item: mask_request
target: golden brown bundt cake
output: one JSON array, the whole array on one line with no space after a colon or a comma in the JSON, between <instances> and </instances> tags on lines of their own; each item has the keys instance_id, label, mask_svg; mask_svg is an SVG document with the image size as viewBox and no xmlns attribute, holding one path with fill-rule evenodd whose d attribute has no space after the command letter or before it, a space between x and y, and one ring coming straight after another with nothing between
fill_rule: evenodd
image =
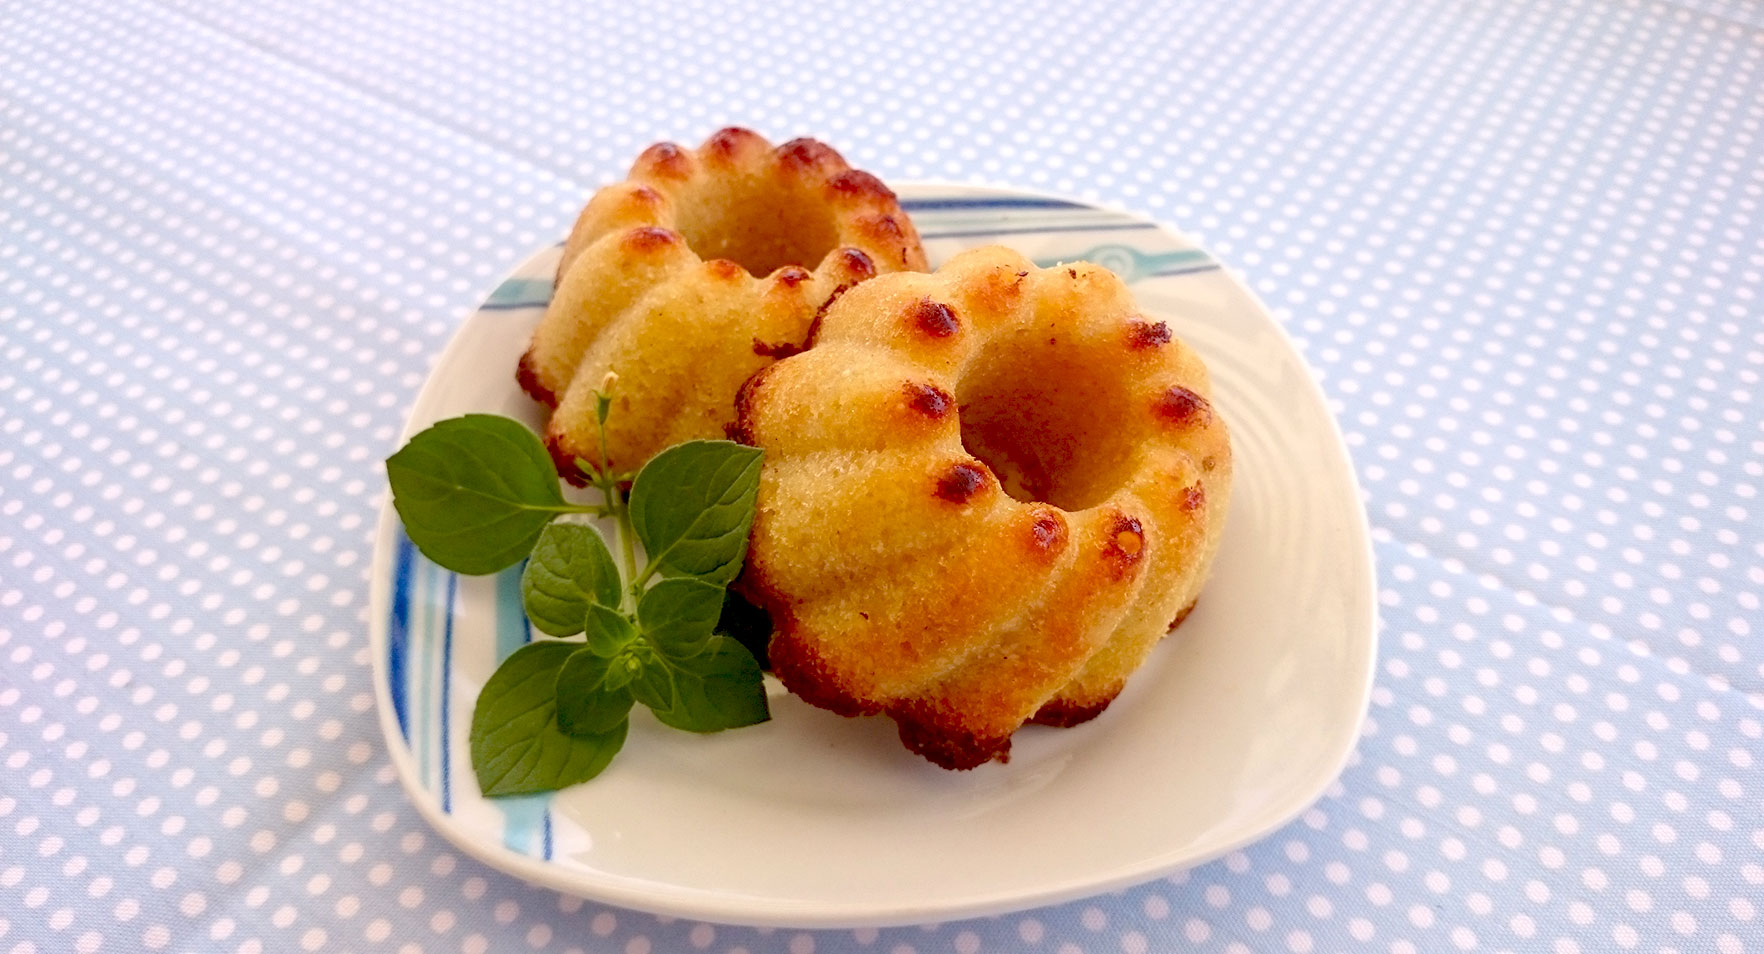
<instances>
[{"instance_id":1,"label":"golden brown bundt cake","mask_svg":"<svg viewBox=\"0 0 1764 954\"><path fill-rule=\"evenodd\" d=\"M1225 425L1210 405L1207 369L1163 324L1141 316L1122 281L1090 263L1039 269L1010 249L988 247L961 254L934 274L885 275L844 293L818 320L809 349L756 373L737 397L736 438L766 450L742 590L774 615L771 663L786 686L809 702L845 714L884 713L897 720L906 747L947 768L969 768L1008 755L1011 736L1027 720L1070 726L1101 713L1156 642L1194 602L1218 545L1230 492L1231 454Z\"/></svg>"},{"instance_id":2,"label":"golden brown bundt cake","mask_svg":"<svg viewBox=\"0 0 1764 954\"><path fill-rule=\"evenodd\" d=\"M526 392L553 409L546 440L566 477L580 478L573 459L601 460L593 394L610 370L639 385L619 389L607 428L607 454L614 470L632 471L661 449L684 440L723 436L740 383L761 367L799 349L819 308L845 288L883 272L925 269L924 255L915 229L890 190L869 173L850 168L834 149L808 138L774 147L754 132L730 127L715 134L695 151L664 142L642 152L626 181L599 190L583 210L564 247L552 300L516 373Z\"/></svg>"}]
</instances>

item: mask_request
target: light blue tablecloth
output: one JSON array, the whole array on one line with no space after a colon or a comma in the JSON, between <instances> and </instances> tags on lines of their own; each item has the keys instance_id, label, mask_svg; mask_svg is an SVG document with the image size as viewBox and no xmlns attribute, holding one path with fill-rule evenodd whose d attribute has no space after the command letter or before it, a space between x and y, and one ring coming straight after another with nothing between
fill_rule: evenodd
<instances>
[{"instance_id":1,"label":"light blue tablecloth","mask_svg":"<svg viewBox=\"0 0 1764 954\"><path fill-rule=\"evenodd\" d=\"M851 952L1764 951L1764 662L1761 375L1764 370L1764 5L1727 2L1276 2L1077 10L992 2L894 11L771 3L646 12L536 4L15 2L0 4L0 951ZM1240 271L1300 341L1340 416L1365 487L1381 572L1384 652L1363 741L1342 778L1313 810L1265 842L1183 875L1086 901L994 919L887 931L772 932L665 921L533 889L457 854L416 817L392 776L374 718L364 624L370 529L384 490L379 465L431 360L475 298L527 251L560 237L581 201L651 140L698 138L725 123L827 139L879 175L1008 183L1104 200L1172 222Z\"/></svg>"}]
</instances>

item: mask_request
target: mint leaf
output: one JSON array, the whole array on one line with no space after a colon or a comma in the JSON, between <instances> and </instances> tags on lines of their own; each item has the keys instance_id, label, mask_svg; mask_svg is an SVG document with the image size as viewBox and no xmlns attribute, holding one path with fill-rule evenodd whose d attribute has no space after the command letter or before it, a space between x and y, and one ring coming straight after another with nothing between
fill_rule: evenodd
<instances>
[{"instance_id":1,"label":"mint leaf","mask_svg":"<svg viewBox=\"0 0 1764 954\"><path fill-rule=\"evenodd\" d=\"M624 743L628 724L622 721L605 733L577 736L566 734L557 723L556 686L561 668L581 648L580 644L546 641L525 646L505 659L481 690L472 718L470 744L472 765L485 796L528 794L555 790L598 776Z\"/></svg>"},{"instance_id":2,"label":"mint leaf","mask_svg":"<svg viewBox=\"0 0 1764 954\"><path fill-rule=\"evenodd\" d=\"M656 718L669 726L696 732L713 732L760 723L769 719L762 674L753 656L736 641L726 636L714 636L702 653L688 658L675 660L660 656L655 658L671 670L678 697L673 707L655 710Z\"/></svg>"},{"instance_id":3,"label":"mint leaf","mask_svg":"<svg viewBox=\"0 0 1764 954\"><path fill-rule=\"evenodd\" d=\"M705 649L720 615L725 588L691 578L677 578L662 581L643 594L638 604L638 624L643 634L660 652L677 659L696 655Z\"/></svg>"},{"instance_id":4,"label":"mint leaf","mask_svg":"<svg viewBox=\"0 0 1764 954\"><path fill-rule=\"evenodd\" d=\"M570 636L582 631L589 607L596 602L610 606L619 605L621 586L619 572L602 537L594 528L580 524L552 523L544 528L522 573L521 582L522 598L527 615L535 627L552 636Z\"/></svg>"},{"instance_id":5,"label":"mint leaf","mask_svg":"<svg viewBox=\"0 0 1764 954\"><path fill-rule=\"evenodd\" d=\"M425 556L446 568L464 574L488 574L511 566L529 553L544 527L559 513L585 509L564 502L554 465L539 438L518 421L493 415L473 414L440 422L418 434L385 462L394 505L411 540Z\"/></svg>"},{"instance_id":6,"label":"mint leaf","mask_svg":"<svg viewBox=\"0 0 1764 954\"><path fill-rule=\"evenodd\" d=\"M658 713L673 708L678 702L677 686L672 669L660 655L651 649L630 657L637 666L631 684L631 691L637 700Z\"/></svg>"},{"instance_id":7,"label":"mint leaf","mask_svg":"<svg viewBox=\"0 0 1764 954\"><path fill-rule=\"evenodd\" d=\"M630 496L630 519L653 568L670 575L696 577L714 584L727 584L740 570L753 517L763 451L728 441L692 441L670 447L651 459L636 476Z\"/></svg>"},{"instance_id":8,"label":"mint leaf","mask_svg":"<svg viewBox=\"0 0 1764 954\"><path fill-rule=\"evenodd\" d=\"M611 731L625 722L635 700L630 685L632 674L628 656L606 658L578 646L556 675L555 692L558 726L571 736L594 735Z\"/></svg>"},{"instance_id":9,"label":"mint leaf","mask_svg":"<svg viewBox=\"0 0 1764 954\"><path fill-rule=\"evenodd\" d=\"M621 612L604 605L597 603L591 605L585 618L586 644L590 651L604 658L610 658L619 654L638 639L638 633L635 624Z\"/></svg>"}]
</instances>

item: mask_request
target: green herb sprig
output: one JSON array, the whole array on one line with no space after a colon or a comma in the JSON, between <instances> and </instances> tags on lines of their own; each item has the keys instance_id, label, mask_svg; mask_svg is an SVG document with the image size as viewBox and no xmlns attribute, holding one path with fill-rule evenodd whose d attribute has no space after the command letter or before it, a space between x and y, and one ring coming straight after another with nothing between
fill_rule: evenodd
<instances>
[{"instance_id":1,"label":"green herb sprig","mask_svg":"<svg viewBox=\"0 0 1764 954\"><path fill-rule=\"evenodd\" d=\"M506 417L478 414L442 421L416 435L386 462L394 505L411 540L425 556L449 570L472 575L497 572L527 559L521 578L522 604L535 629L548 636L521 648L504 660L480 692L469 732L472 763L484 795L497 796L551 791L594 778L626 742L631 709L642 703L666 726L704 733L756 724L769 718L762 673L747 632L718 633L730 583L740 571L754 514L762 451L727 441L692 441L670 447L654 457L633 477L577 459L604 502L578 505L564 499L552 459L533 431ZM619 561L594 526L562 519L568 515L610 516L616 525ZM605 427L614 377L596 395L604 461Z\"/></svg>"}]
</instances>

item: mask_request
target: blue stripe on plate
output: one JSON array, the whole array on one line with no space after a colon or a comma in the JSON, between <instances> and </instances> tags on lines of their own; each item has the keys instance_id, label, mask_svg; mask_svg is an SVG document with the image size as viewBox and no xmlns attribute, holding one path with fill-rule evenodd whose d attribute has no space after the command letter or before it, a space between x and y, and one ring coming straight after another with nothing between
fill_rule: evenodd
<instances>
[{"instance_id":1,"label":"blue stripe on plate","mask_svg":"<svg viewBox=\"0 0 1764 954\"><path fill-rule=\"evenodd\" d=\"M450 751L450 693L451 659L453 639L453 617L457 592L458 574L448 573L447 596L441 657L440 724L440 778L442 811L449 814L451 810Z\"/></svg>"},{"instance_id":2,"label":"blue stripe on plate","mask_svg":"<svg viewBox=\"0 0 1764 954\"><path fill-rule=\"evenodd\" d=\"M1167 277L1209 271L1219 270L1223 267L1218 262L1204 262L1191 265L1160 270L1149 273L1149 277Z\"/></svg>"},{"instance_id":3,"label":"blue stripe on plate","mask_svg":"<svg viewBox=\"0 0 1764 954\"><path fill-rule=\"evenodd\" d=\"M393 709L403 737L408 747L411 741L406 684L407 657L409 646L409 612L410 600L409 587L414 551L414 547L400 525L396 546L396 564L388 625L388 687Z\"/></svg>"},{"instance_id":4,"label":"blue stripe on plate","mask_svg":"<svg viewBox=\"0 0 1764 954\"><path fill-rule=\"evenodd\" d=\"M908 211L925 211L943 209L965 209L984 208L991 209L1028 208L1046 208L1094 210L1092 207L1057 199L1022 197L951 197L947 198L927 198L901 200L900 205Z\"/></svg>"},{"instance_id":5,"label":"blue stripe on plate","mask_svg":"<svg viewBox=\"0 0 1764 954\"><path fill-rule=\"evenodd\" d=\"M954 231L926 231L921 233L922 239L936 239L1048 233L1127 231L1158 229L1158 224L1147 222L1126 222L1128 223L1060 226L1043 225L1031 228L997 228Z\"/></svg>"},{"instance_id":6,"label":"blue stripe on plate","mask_svg":"<svg viewBox=\"0 0 1764 954\"><path fill-rule=\"evenodd\" d=\"M521 576L524 564L503 571L496 576L496 629L495 651L498 664L531 640L530 628L524 609L521 588Z\"/></svg>"}]
</instances>

